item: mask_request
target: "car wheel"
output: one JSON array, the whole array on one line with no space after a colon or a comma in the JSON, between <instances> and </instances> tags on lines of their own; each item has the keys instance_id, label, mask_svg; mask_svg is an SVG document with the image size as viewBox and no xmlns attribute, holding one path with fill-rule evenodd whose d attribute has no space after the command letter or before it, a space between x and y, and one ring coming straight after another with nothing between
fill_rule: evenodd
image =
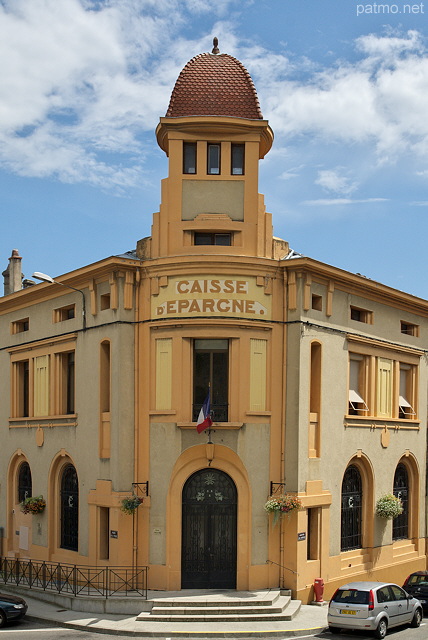
<instances>
[{"instance_id":1,"label":"car wheel","mask_svg":"<svg viewBox=\"0 0 428 640\"><path fill-rule=\"evenodd\" d=\"M418 607L415 612L412 620L410 624L411 627L415 627L415 628L420 626L422 619L422 613L420 609Z\"/></svg>"},{"instance_id":2,"label":"car wheel","mask_svg":"<svg viewBox=\"0 0 428 640\"><path fill-rule=\"evenodd\" d=\"M5 626L7 622L7 620L6 616L3 611L0 610L0 628Z\"/></svg>"},{"instance_id":3,"label":"car wheel","mask_svg":"<svg viewBox=\"0 0 428 640\"><path fill-rule=\"evenodd\" d=\"M387 631L387 622L385 618L382 618L379 622L376 630L374 634L376 638L382 639L385 638Z\"/></svg>"}]
</instances>

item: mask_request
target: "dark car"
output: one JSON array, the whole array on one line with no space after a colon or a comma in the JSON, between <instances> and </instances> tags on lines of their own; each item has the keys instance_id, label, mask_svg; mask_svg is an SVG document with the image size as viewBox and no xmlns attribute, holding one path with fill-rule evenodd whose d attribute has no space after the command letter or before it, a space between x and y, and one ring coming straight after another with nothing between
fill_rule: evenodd
<instances>
[{"instance_id":1,"label":"dark car","mask_svg":"<svg viewBox=\"0 0 428 640\"><path fill-rule=\"evenodd\" d=\"M5 626L7 622L21 619L27 613L27 604L23 598L17 596L6 594L0 594L0 627Z\"/></svg>"},{"instance_id":2,"label":"dark car","mask_svg":"<svg viewBox=\"0 0 428 640\"><path fill-rule=\"evenodd\" d=\"M409 575L404 583L403 587L408 593L412 595L420 601L424 610L424 612L428 612L428 571L418 571Z\"/></svg>"}]
</instances>

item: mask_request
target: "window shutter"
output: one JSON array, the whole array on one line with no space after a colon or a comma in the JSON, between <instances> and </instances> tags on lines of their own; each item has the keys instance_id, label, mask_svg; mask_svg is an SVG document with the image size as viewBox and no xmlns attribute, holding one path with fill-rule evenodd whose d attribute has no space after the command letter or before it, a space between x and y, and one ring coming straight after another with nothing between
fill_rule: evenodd
<instances>
[{"instance_id":1,"label":"window shutter","mask_svg":"<svg viewBox=\"0 0 428 640\"><path fill-rule=\"evenodd\" d=\"M34 358L34 416L45 416L49 415L49 355L44 355Z\"/></svg>"},{"instance_id":2,"label":"window shutter","mask_svg":"<svg viewBox=\"0 0 428 640\"><path fill-rule=\"evenodd\" d=\"M383 358L378 358L378 374L377 397L377 415L380 417L392 417L392 389L393 369L391 360Z\"/></svg>"}]
</instances>

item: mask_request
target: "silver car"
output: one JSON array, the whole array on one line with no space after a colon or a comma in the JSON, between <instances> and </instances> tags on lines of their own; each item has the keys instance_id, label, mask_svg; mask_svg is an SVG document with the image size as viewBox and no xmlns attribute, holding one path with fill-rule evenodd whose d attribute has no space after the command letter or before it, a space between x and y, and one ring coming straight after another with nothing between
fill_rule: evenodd
<instances>
[{"instance_id":1,"label":"silver car","mask_svg":"<svg viewBox=\"0 0 428 640\"><path fill-rule=\"evenodd\" d=\"M375 637L381 639L385 637L388 629L399 625L409 624L413 627L419 627L423 616L421 603L397 585L392 583L372 582L353 582L342 586L336 590L329 604L328 615L329 630L333 633L339 633L341 629L365 630L374 632Z\"/></svg>"}]
</instances>

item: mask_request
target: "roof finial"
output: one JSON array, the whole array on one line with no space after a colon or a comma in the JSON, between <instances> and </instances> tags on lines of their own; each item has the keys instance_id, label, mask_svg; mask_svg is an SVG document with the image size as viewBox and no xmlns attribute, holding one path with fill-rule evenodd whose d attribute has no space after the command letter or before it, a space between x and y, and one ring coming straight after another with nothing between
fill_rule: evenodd
<instances>
[{"instance_id":1,"label":"roof finial","mask_svg":"<svg viewBox=\"0 0 428 640\"><path fill-rule=\"evenodd\" d=\"M212 52L213 54L217 54L221 52L220 51L218 47L218 38L216 37L213 38L213 42L214 48L213 46Z\"/></svg>"}]
</instances>

